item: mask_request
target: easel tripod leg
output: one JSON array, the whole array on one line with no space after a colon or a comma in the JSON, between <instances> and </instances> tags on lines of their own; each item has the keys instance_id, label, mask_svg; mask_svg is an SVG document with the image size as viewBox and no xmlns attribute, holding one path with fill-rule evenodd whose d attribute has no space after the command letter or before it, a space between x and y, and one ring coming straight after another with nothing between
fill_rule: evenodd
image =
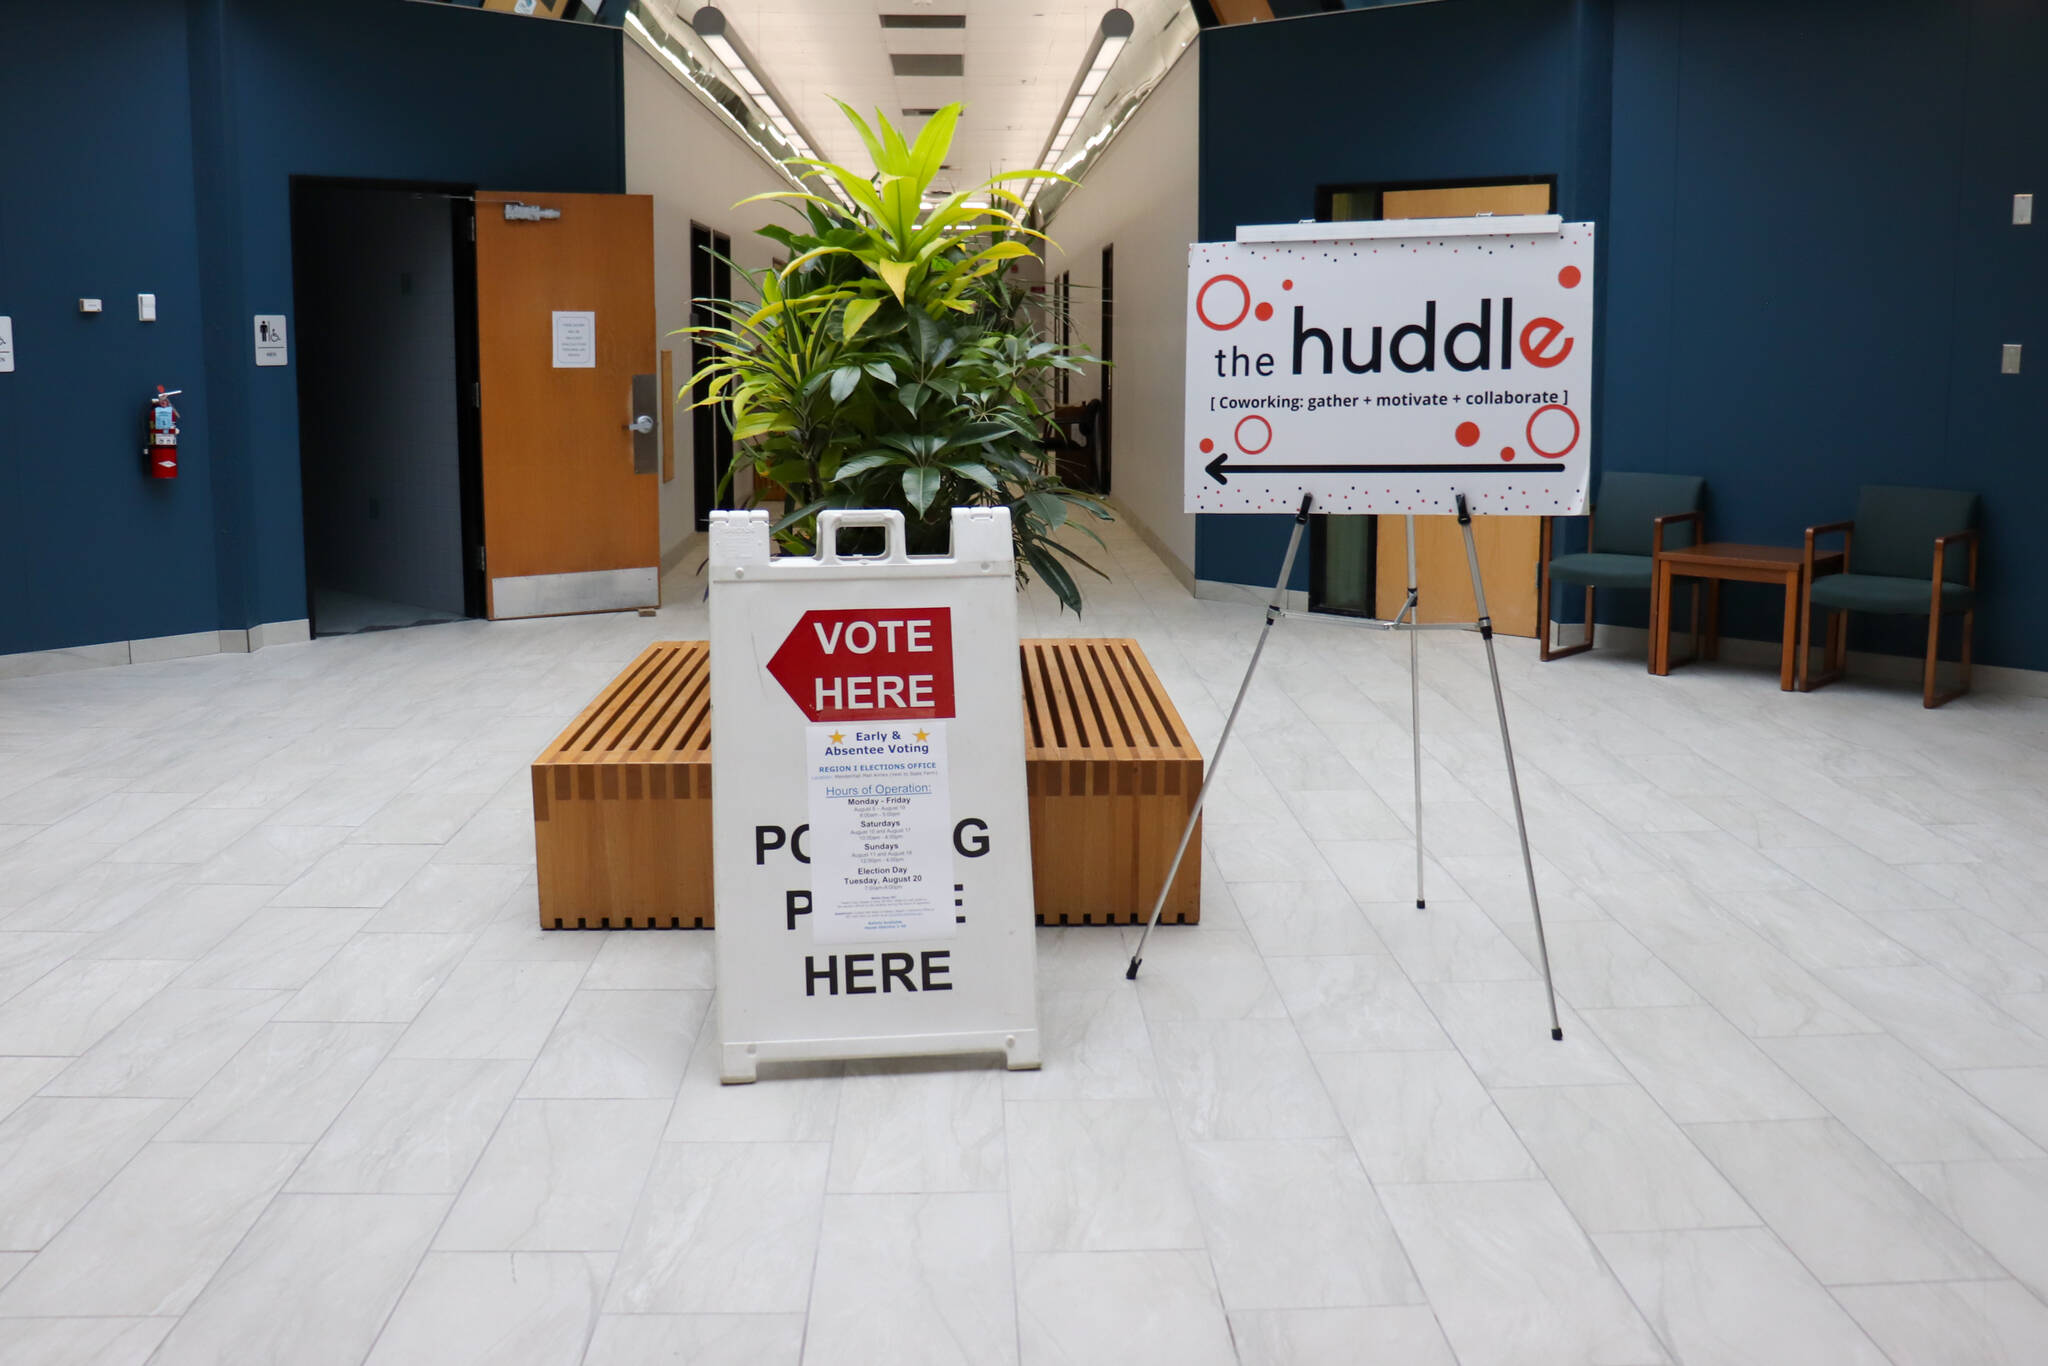
<instances>
[{"instance_id":1,"label":"easel tripod leg","mask_svg":"<svg viewBox=\"0 0 2048 1366\"><path fill-rule=\"evenodd\" d=\"M1408 586L1405 615L1411 628L1408 632L1411 676L1411 730L1414 782L1414 823L1416 866L1416 905L1419 910L1425 907L1424 871L1425 863L1422 822L1423 800L1422 752L1420 738L1419 683L1419 631L1412 629L1419 624L1419 597L1415 517L1410 513L1406 518L1406 554Z\"/></svg>"},{"instance_id":2,"label":"easel tripod leg","mask_svg":"<svg viewBox=\"0 0 2048 1366\"><path fill-rule=\"evenodd\" d=\"M1222 757L1251 684L1270 633L1285 608L1285 594L1304 529L1307 525L1313 495L1305 494L1298 510L1275 590L1257 643L1198 792L1178 846L1166 874L1150 918L1127 967L1126 979L1136 980L1145 946L1163 911L1164 904L1175 881L1209 791L1219 771Z\"/></svg>"},{"instance_id":3,"label":"easel tripod leg","mask_svg":"<svg viewBox=\"0 0 2048 1366\"><path fill-rule=\"evenodd\" d=\"M1463 494L1457 495L1457 514L1463 535L1478 615L1478 626L1485 648L1493 689L1506 766L1551 1021L1552 1039L1563 1040L1535 876L1497 663L1491 623L1486 604L1469 509Z\"/></svg>"}]
</instances>

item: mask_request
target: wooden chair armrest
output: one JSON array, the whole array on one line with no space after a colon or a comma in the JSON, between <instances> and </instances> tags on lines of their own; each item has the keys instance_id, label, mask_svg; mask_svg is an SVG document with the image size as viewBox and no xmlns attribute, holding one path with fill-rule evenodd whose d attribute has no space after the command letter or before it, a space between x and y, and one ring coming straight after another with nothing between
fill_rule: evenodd
<instances>
[{"instance_id":1,"label":"wooden chair armrest","mask_svg":"<svg viewBox=\"0 0 2048 1366\"><path fill-rule=\"evenodd\" d=\"M1701 513L1697 510L1689 512L1663 515L1653 519L1653 555L1660 554L1663 548L1664 532L1667 524L1686 522L1693 524L1694 532L1694 541L1697 545L1701 538Z\"/></svg>"},{"instance_id":2,"label":"wooden chair armrest","mask_svg":"<svg viewBox=\"0 0 2048 1366\"><path fill-rule=\"evenodd\" d=\"M1969 548L1967 566L1967 583L1972 588L1976 587L1979 534L1976 529L1967 529L1935 538L1934 544L1933 567L1933 577L1937 586L1944 579L1946 552L1950 542L1966 542Z\"/></svg>"},{"instance_id":3,"label":"wooden chair armrest","mask_svg":"<svg viewBox=\"0 0 2048 1366\"><path fill-rule=\"evenodd\" d=\"M1843 534L1843 570L1847 571L1850 548L1853 538L1853 520L1841 521L1810 526L1805 530L1804 541L1803 566L1808 584L1812 582L1816 537L1839 532Z\"/></svg>"}]
</instances>

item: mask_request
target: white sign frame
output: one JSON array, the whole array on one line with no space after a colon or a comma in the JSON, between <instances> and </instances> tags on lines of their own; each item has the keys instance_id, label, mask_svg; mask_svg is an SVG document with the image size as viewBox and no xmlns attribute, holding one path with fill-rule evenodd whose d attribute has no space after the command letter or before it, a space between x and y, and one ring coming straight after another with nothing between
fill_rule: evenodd
<instances>
[{"instance_id":1,"label":"white sign frame","mask_svg":"<svg viewBox=\"0 0 2048 1366\"><path fill-rule=\"evenodd\" d=\"M709 558L714 776L713 845L721 1080L753 1082L761 1062L997 1052L1011 1069L1036 1068L1041 1058L1035 979L1035 938L1011 523L1005 508L954 508L948 556L908 556L901 513L889 511L824 512L817 556L775 556L764 511L712 513ZM950 741L951 864L959 915L944 939L880 939L873 945L818 942L811 918L807 835L809 778L806 747L812 721L768 667L809 613L940 609L950 611L953 714L941 717ZM881 555L841 556L836 551L842 527L880 527L889 547Z\"/></svg>"},{"instance_id":2,"label":"white sign frame","mask_svg":"<svg viewBox=\"0 0 2048 1366\"><path fill-rule=\"evenodd\" d=\"M1184 505L1190 513L1292 513L1307 492L1322 513L1452 514L1462 493L1474 515L1577 515L1585 512L1592 457L1595 227L1546 215L1242 227L1233 243L1193 243L1189 249Z\"/></svg>"}]
</instances>

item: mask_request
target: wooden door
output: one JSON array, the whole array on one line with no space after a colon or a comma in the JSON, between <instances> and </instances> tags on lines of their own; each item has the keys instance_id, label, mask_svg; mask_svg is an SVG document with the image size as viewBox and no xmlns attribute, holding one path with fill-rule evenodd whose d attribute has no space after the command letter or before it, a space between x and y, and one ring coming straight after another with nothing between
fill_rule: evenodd
<instances>
[{"instance_id":1,"label":"wooden door","mask_svg":"<svg viewBox=\"0 0 2048 1366\"><path fill-rule=\"evenodd\" d=\"M659 604L658 442L635 438L635 379L641 376L642 401L658 422L652 207L649 195L477 193L476 252L482 495L489 615L494 619L651 607Z\"/></svg>"},{"instance_id":2,"label":"wooden door","mask_svg":"<svg viewBox=\"0 0 2048 1366\"><path fill-rule=\"evenodd\" d=\"M1501 635L1533 637L1537 634L1537 597L1535 575L1539 550L1539 520L1534 517L1480 516L1473 519L1474 539L1494 630ZM1454 516L1417 516L1418 619L1424 622L1472 622L1477 616L1463 535ZM1404 604L1407 585L1405 519L1397 514L1378 517L1375 575L1375 616L1392 617Z\"/></svg>"},{"instance_id":3,"label":"wooden door","mask_svg":"<svg viewBox=\"0 0 2048 1366\"><path fill-rule=\"evenodd\" d=\"M1537 517L1486 516L1474 518L1474 533L1489 610L1498 634L1533 637L1537 634L1537 591L1535 578L1539 537ZM1461 529L1452 516L1416 518L1421 622L1472 621L1476 612ZM1484 212L1502 215L1551 212L1551 191L1549 184L1477 185L1435 189L1387 190L1381 198L1381 216L1387 219L1469 216ZM1406 534L1401 516L1379 517L1375 566L1375 615L1389 617L1400 610L1406 592Z\"/></svg>"}]
</instances>

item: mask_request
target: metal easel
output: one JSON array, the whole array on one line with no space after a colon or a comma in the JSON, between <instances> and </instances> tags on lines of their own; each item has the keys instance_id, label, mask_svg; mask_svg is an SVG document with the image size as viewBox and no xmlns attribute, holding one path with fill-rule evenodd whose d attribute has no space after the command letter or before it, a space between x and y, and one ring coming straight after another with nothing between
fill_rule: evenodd
<instances>
[{"instance_id":1,"label":"metal easel","mask_svg":"<svg viewBox=\"0 0 2048 1366\"><path fill-rule=\"evenodd\" d=\"M1411 679L1411 729L1415 783L1416 907L1425 908L1419 685L1419 633L1426 631L1476 631L1484 641L1548 1005L1553 1040L1563 1040L1547 945L1486 600L1466 497L1455 494L1456 511L1466 550L1477 614L1475 623L1421 623L1417 618L1419 598L1414 514L1406 515L1408 586L1404 605L1393 619L1357 618L1288 610L1285 605L1287 586L1311 509L1314 494L1303 494L1262 630L1150 918L1129 963L1125 978L1136 980L1148 936L1157 925L1258 666L1270 632L1278 621L1291 618L1322 624L1408 632Z\"/></svg>"}]
</instances>

